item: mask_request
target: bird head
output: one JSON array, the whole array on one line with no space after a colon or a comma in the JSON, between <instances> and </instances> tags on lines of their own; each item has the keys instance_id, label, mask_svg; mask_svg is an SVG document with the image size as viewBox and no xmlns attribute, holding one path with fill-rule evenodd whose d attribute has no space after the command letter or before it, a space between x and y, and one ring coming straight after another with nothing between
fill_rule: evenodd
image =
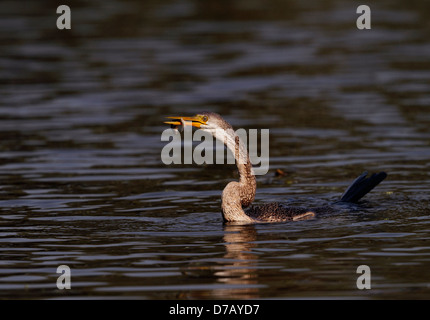
<instances>
[{"instance_id":1,"label":"bird head","mask_svg":"<svg viewBox=\"0 0 430 320\"><path fill-rule=\"evenodd\" d=\"M179 126L191 126L209 133L215 138L225 144L226 146L232 153L239 164L246 164L249 160L246 145L242 143L238 135L234 131L231 125L218 114L210 112L204 112L191 117L183 117L179 116L173 117L166 117L171 120L164 123L171 125L175 129Z\"/></svg>"},{"instance_id":2,"label":"bird head","mask_svg":"<svg viewBox=\"0 0 430 320\"><path fill-rule=\"evenodd\" d=\"M227 122L218 114L210 112L204 112L191 117L176 116L166 117L171 120L164 122L167 124L171 124L172 128L176 128L179 126L191 126L212 134L216 138L223 140L226 134L230 134L233 129L229 123Z\"/></svg>"},{"instance_id":3,"label":"bird head","mask_svg":"<svg viewBox=\"0 0 430 320\"><path fill-rule=\"evenodd\" d=\"M179 126L187 124L192 126L203 130L208 131L216 129L231 129L231 126L218 114L210 112L204 112L191 117L177 116L173 116L167 117L170 121L164 122L173 126Z\"/></svg>"}]
</instances>

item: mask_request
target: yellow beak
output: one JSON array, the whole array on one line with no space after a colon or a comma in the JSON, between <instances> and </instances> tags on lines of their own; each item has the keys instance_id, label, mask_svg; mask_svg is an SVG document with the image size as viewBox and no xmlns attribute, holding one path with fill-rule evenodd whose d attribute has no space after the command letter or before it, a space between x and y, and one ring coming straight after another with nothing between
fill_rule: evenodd
<instances>
[{"instance_id":1,"label":"yellow beak","mask_svg":"<svg viewBox=\"0 0 430 320\"><path fill-rule=\"evenodd\" d=\"M206 123L207 122L202 119L202 116L196 115L198 116L190 117L182 117L178 116L174 117L166 117L169 119L173 119L173 121L167 121L163 123L169 124L175 126L179 126L183 124L189 124L194 127L199 128L201 127L201 125Z\"/></svg>"}]
</instances>

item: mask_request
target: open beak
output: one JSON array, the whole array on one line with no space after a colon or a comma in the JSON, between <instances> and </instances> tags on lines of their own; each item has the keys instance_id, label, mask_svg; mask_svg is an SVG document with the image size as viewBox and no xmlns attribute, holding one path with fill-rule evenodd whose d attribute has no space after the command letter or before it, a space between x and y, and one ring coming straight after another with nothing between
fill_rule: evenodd
<instances>
[{"instance_id":1,"label":"open beak","mask_svg":"<svg viewBox=\"0 0 430 320\"><path fill-rule=\"evenodd\" d=\"M202 116L196 115L198 116L190 117L178 117L180 116L174 117L166 117L173 120L169 121L164 122L164 123L169 124L173 126L190 125L194 127L199 128L203 125L207 123L204 121Z\"/></svg>"}]
</instances>

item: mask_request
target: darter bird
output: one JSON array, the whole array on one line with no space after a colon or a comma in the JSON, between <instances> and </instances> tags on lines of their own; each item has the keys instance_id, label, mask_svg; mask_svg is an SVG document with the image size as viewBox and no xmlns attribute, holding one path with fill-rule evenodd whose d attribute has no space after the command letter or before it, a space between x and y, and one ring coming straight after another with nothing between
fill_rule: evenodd
<instances>
[{"instance_id":1,"label":"darter bird","mask_svg":"<svg viewBox=\"0 0 430 320\"><path fill-rule=\"evenodd\" d=\"M306 208L308 207L288 206L279 202L265 204L258 206L252 205L256 192L256 180L248 154L245 146L241 143L239 138L234 131L231 125L227 122L218 114L210 112L204 112L192 117L167 117L171 120L165 122L175 128L179 126L190 125L210 133L217 139L223 142L226 146L233 154L235 158L240 177L239 181L235 181L228 183L222 193L222 214L225 222L255 223L274 222L293 221L311 219L317 215L332 212L333 206L315 207ZM374 173L369 178L366 171L353 181L353 183L345 191L338 202L343 202L356 203L382 181L388 176L385 172Z\"/></svg>"}]
</instances>

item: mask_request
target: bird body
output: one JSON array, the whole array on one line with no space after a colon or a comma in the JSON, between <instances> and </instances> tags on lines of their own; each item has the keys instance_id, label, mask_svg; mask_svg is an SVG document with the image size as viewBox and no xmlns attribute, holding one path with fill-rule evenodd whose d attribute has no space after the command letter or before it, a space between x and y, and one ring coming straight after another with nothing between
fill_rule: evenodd
<instances>
[{"instance_id":1,"label":"bird body","mask_svg":"<svg viewBox=\"0 0 430 320\"><path fill-rule=\"evenodd\" d=\"M228 183L222 193L222 213L224 221L229 222L252 223L293 221L310 219L321 213L327 213L334 210L329 206L316 208L295 207L287 206L281 203L271 203L253 207L252 203L255 198L257 183L247 151L245 146L240 142L240 138L234 132L232 126L216 113L205 112L192 117L168 117L175 120L165 122L173 126L186 125L187 123L210 133L217 139L222 141L233 154L235 158L240 177L239 181L235 181ZM360 199L382 181L387 175L384 171L373 175L367 178L367 172L365 172L357 178L345 192L340 199L341 202L356 202Z\"/></svg>"}]
</instances>

